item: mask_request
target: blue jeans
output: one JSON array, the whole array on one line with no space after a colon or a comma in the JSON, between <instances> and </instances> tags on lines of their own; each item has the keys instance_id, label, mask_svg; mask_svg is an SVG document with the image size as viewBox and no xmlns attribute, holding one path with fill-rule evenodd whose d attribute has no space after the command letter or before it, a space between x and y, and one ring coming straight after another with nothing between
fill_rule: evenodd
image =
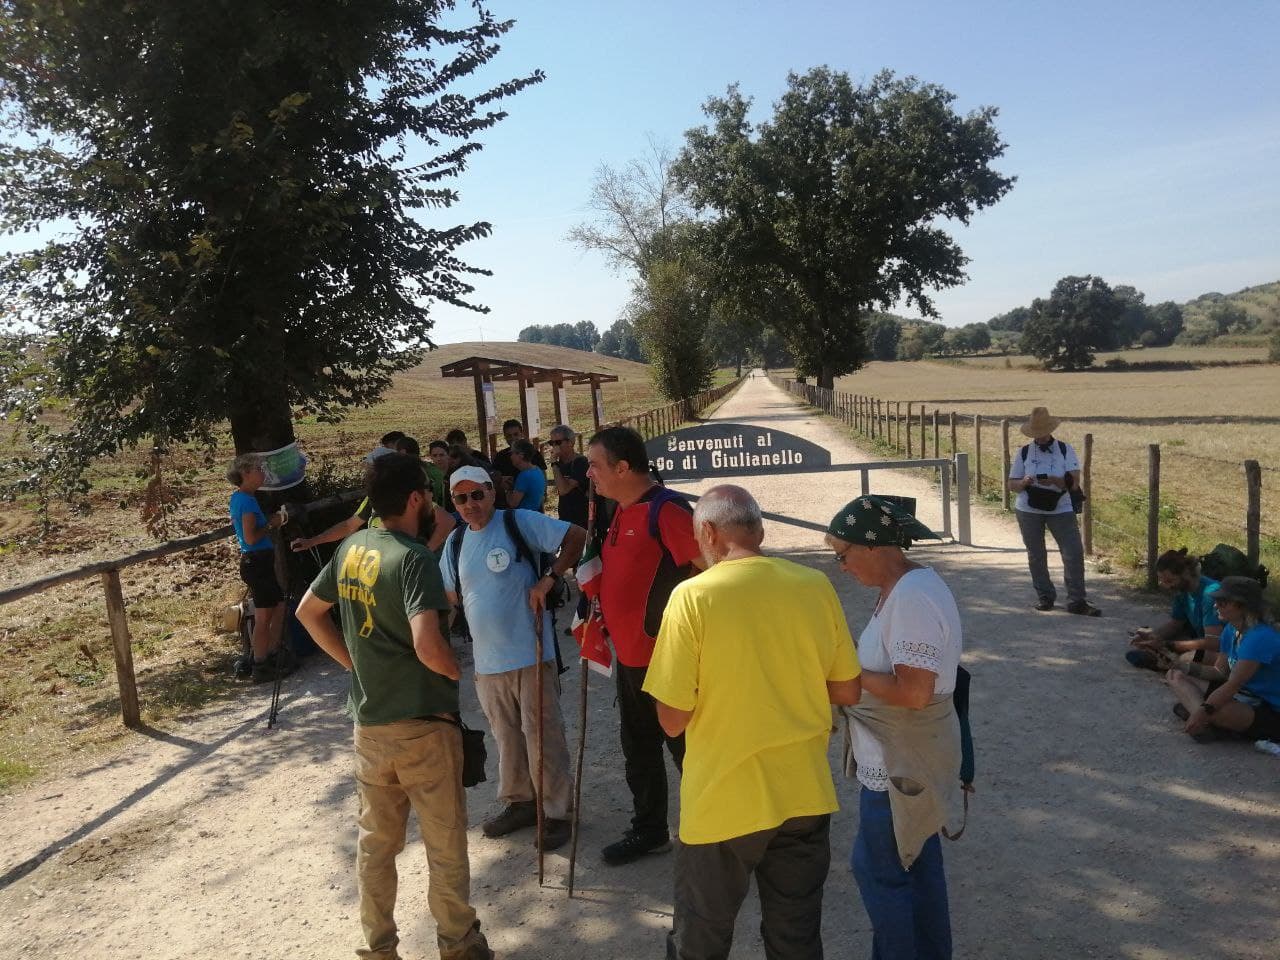
<instances>
[{"instance_id":1,"label":"blue jeans","mask_svg":"<svg viewBox=\"0 0 1280 960\"><path fill-rule=\"evenodd\" d=\"M851 867L873 929L872 960L951 960L952 948L948 902L940 840L936 834L929 839L909 871L902 868L895 839L888 791L872 791L863 786L860 797L860 824L851 855Z\"/></svg>"}]
</instances>

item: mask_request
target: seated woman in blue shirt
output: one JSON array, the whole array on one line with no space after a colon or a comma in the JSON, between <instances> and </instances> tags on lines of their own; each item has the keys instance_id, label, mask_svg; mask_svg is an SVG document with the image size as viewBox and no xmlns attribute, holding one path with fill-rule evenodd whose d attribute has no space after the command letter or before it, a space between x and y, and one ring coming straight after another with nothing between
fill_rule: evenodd
<instances>
[{"instance_id":1,"label":"seated woman in blue shirt","mask_svg":"<svg viewBox=\"0 0 1280 960\"><path fill-rule=\"evenodd\" d=\"M1136 648L1125 653L1127 661L1136 667L1156 670L1165 669L1182 656L1188 654L1196 661L1212 660L1211 654L1217 651L1222 624L1211 598L1219 588L1218 582L1201 574L1199 560L1184 548L1168 550L1159 557L1156 564L1157 581L1162 589L1174 595L1168 620L1154 628L1141 627L1130 633L1131 645Z\"/></svg>"},{"instance_id":2,"label":"seated woman in blue shirt","mask_svg":"<svg viewBox=\"0 0 1280 960\"><path fill-rule=\"evenodd\" d=\"M1280 740L1280 631L1269 623L1261 585L1248 577L1226 576L1212 598L1225 624L1220 639L1221 648L1211 665L1180 661L1169 670L1166 679L1179 701L1173 710L1185 723L1184 731L1198 739L1213 739L1218 732L1225 731L1254 740ZM1206 694L1192 678L1223 681Z\"/></svg>"}]
</instances>

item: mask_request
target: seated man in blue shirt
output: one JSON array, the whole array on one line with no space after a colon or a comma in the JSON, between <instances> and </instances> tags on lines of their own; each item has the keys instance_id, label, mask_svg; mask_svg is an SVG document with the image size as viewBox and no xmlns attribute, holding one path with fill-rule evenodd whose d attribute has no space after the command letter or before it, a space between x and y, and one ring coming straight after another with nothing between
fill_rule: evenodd
<instances>
[{"instance_id":1,"label":"seated man in blue shirt","mask_svg":"<svg viewBox=\"0 0 1280 960\"><path fill-rule=\"evenodd\" d=\"M530 441L522 439L514 442L511 448L511 461L517 472L510 490L507 494L507 503L510 507L542 513L547 484L545 472L535 465L536 450Z\"/></svg>"}]
</instances>

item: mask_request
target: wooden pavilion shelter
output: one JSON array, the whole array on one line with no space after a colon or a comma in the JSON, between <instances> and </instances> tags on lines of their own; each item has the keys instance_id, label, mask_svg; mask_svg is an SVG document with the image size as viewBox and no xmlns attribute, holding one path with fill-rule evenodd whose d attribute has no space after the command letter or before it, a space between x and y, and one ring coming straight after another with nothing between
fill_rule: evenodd
<instances>
[{"instance_id":1,"label":"wooden pavilion shelter","mask_svg":"<svg viewBox=\"0 0 1280 960\"><path fill-rule=\"evenodd\" d=\"M594 428L599 430L604 420L604 408L601 384L619 381L619 376L612 374L542 366L512 360L481 356L470 356L441 366L442 376L448 378L472 377L474 385L478 431L483 440L483 448L491 458L497 451L498 426L494 383L515 381L519 390L520 416L531 441L538 442L537 430L530 430L530 406L536 412L537 395L536 386L541 383L552 383L554 416L557 424L566 423L568 417L567 386L590 385Z\"/></svg>"}]
</instances>

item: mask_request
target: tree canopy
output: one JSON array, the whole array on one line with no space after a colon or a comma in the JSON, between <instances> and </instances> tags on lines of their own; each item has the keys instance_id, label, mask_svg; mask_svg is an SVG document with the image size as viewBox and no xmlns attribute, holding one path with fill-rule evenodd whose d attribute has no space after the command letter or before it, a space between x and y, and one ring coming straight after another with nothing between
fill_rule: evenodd
<instances>
[{"instance_id":1,"label":"tree canopy","mask_svg":"<svg viewBox=\"0 0 1280 960\"><path fill-rule=\"evenodd\" d=\"M0 231L10 234L44 228L38 248L0 259L0 298L11 304L10 327L33 335L49 364L47 377L26 376L6 397L6 410L36 424L47 404L69 397L67 434L42 438L48 462L71 466L141 441L212 441L217 424L230 419L236 450L269 449L291 441L294 410L329 419L381 397L393 374L420 361L416 348L429 346L434 302L474 309L470 277L485 272L460 259L463 245L490 232L490 223L440 224L441 215L458 197L451 185L480 145L475 138L504 118L500 102L542 79L540 71L485 87L470 76L494 59L513 21L498 21L481 2L461 15L450 1L380 0L343 5L93 0L6 0L0 4L0 99L5 135L0 151Z\"/></svg>"},{"instance_id":2,"label":"tree canopy","mask_svg":"<svg viewBox=\"0 0 1280 960\"><path fill-rule=\"evenodd\" d=\"M1124 312L1124 303L1100 276L1067 276L1059 280L1048 298L1034 300L1022 332L1021 349L1041 360L1048 370L1073 370L1091 366L1095 350L1106 349L1114 342L1115 330Z\"/></svg>"},{"instance_id":3,"label":"tree canopy","mask_svg":"<svg viewBox=\"0 0 1280 960\"><path fill-rule=\"evenodd\" d=\"M709 214L710 259L753 286L770 288L795 305L780 328L795 356L798 371L829 387L835 376L859 368L866 355L864 315L872 306L886 309L901 301L936 316L929 290L962 283L966 257L939 223L947 219L963 223L1005 194L1014 182L989 166L1005 149L994 125L996 109L987 107L962 116L952 108L955 96L939 86L882 72L865 86L855 86L846 74L817 67L804 74L792 74L770 120L754 126L747 118L752 103L735 85L703 106L710 123L686 133L686 145L672 171L696 210Z\"/></svg>"},{"instance_id":4,"label":"tree canopy","mask_svg":"<svg viewBox=\"0 0 1280 960\"><path fill-rule=\"evenodd\" d=\"M594 351L601 339L601 335L595 325L589 321L581 321L575 324L563 323L551 325L533 325L523 328L516 337L519 342L540 343L587 351Z\"/></svg>"}]
</instances>

